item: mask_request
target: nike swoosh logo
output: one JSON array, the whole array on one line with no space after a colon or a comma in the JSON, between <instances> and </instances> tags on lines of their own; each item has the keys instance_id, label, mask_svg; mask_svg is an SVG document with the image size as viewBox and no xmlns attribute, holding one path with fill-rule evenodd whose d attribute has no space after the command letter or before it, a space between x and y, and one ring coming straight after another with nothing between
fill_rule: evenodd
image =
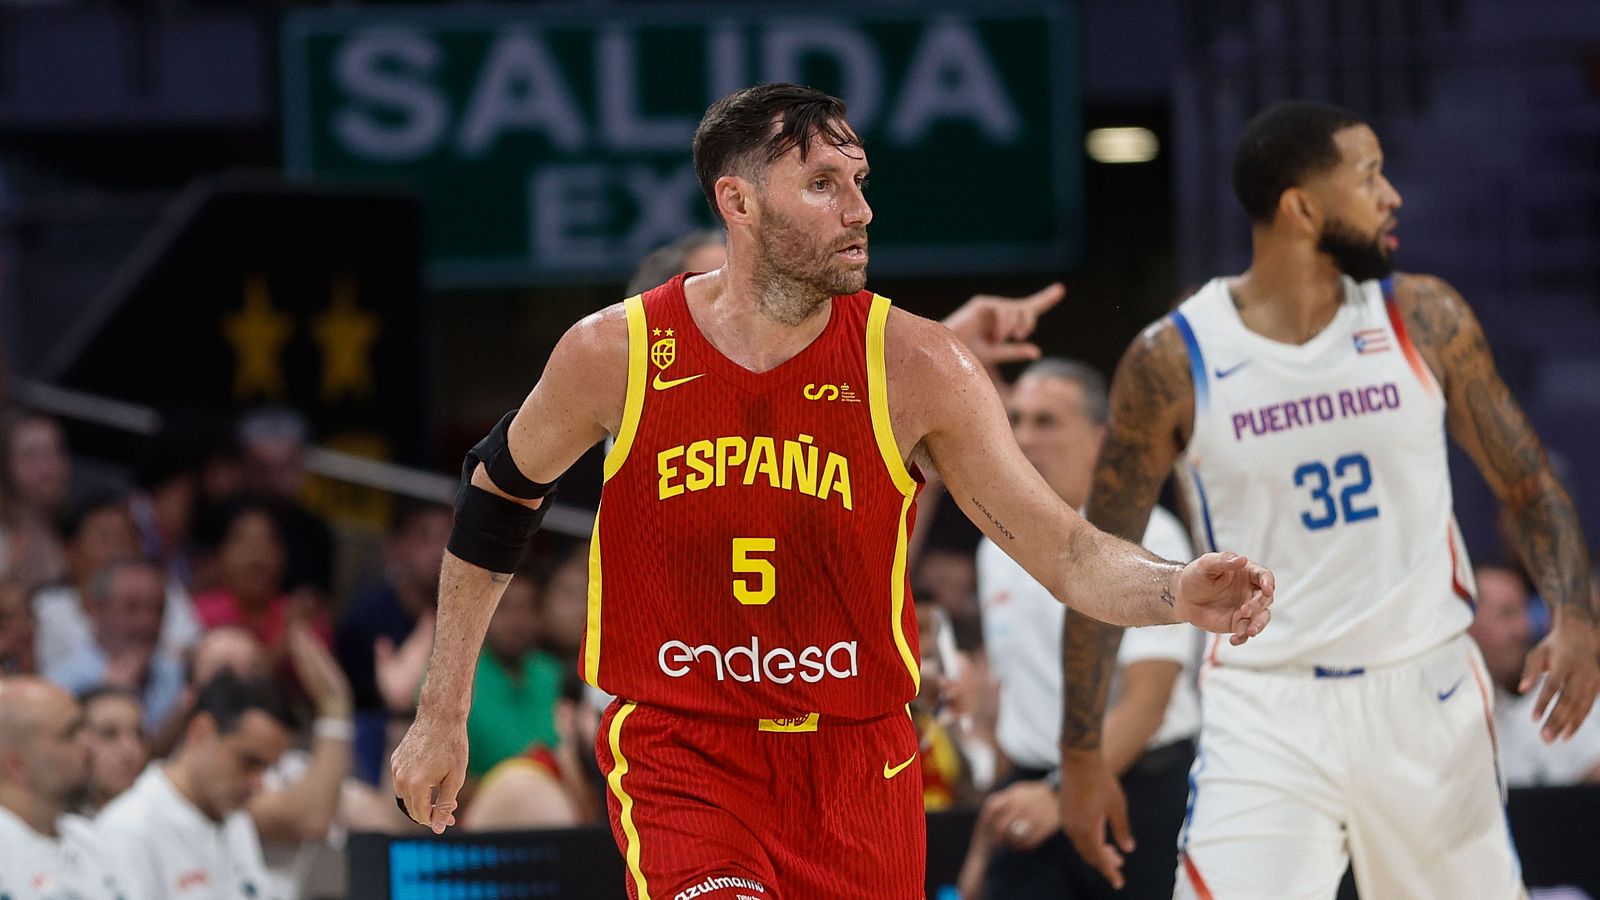
<instances>
[{"instance_id":1,"label":"nike swoosh logo","mask_svg":"<svg viewBox=\"0 0 1600 900\"><path fill-rule=\"evenodd\" d=\"M1214 368L1214 374L1216 378L1220 380L1228 377L1235 373L1240 369L1249 364L1253 360L1247 359L1227 369Z\"/></svg>"},{"instance_id":2,"label":"nike swoosh logo","mask_svg":"<svg viewBox=\"0 0 1600 900\"><path fill-rule=\"evenodd\" d=\"M652 383L653 388L658 391L665 390L692 381L703 376L706 373L701 373L674 380L666 381L663 380L660 373L657 373Z\"/></svg>"},{"instance_id":3,"label":"nike swoosh logo","mask_svg":"<svg viewBox=\"0 0 1600 900\"><path fill-rule=\"evenodd\" d=\"M887 762L884 764L883 775L884 779L892 779L912 763L918 757L915 753L910 757L898 765L891 767Z\"/></svg>"},{"instance_id":4,"label":"nike swoosh logo","mask_svg":"<svg viewBox=\"0 0 1600 900\"><path fill-rule=\"evenodd\" d=\"M1455 693L1464 680L1464 676L1461 676L1448 690L1436 692L1439 702L1445 702Z\"/></svg>"}]
</instances>

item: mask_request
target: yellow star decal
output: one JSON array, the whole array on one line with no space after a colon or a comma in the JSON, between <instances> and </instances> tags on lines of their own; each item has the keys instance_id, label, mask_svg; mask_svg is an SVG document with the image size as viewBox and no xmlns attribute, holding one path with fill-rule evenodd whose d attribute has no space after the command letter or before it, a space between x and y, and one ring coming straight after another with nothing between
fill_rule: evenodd
<instances>
[{"instance_id":1,"label":"yellow star decal","mask_svg":"<svg viewBox=\"0 0 1600 900\"><path fill-rule=\"evenodd\" d=\"M659 328L655 328L653 331L653 336L660 337L663 331Z\"/></svg>"},{"instance_id":2,"label":"yellow star decal","mask_svg":"<svg viewBox=\"0 0 1600 900\"><path fill-rule=\"evenodd\" d=\"M670 328L665 330L665 334L669 337L674 336L674 330Z\"/></svg>"},{"instance_id":3,"label":"yellow star decal","mask_svg":"<svg viewBox=\"0 0 1600 900\"><path fill-rule=\"evenodd\" d=\"M236 361L234 391L236 399L249 400L261 397L271 400L282 400L287 392L281 361L281 352L293 333L293 319L286 313L273 309L265 276L258 273L247 277L244 286L244 302L242 308L223 317L220 324L222 334L233 349Z\"/></svg>"},{"instance_id":4,"label":"yellow star decal","mask_svg":"<svg viewBox=\"0 0 1600 900\"><path fill-rule=\"evenodd\" d=\"M321 391L323 401L330 404L341 396L368 397L374 390L374 380L370 357L372 344L377 340L382 328L381 318L377 313L357 307L355 284L353 276L342 275L335 277L330 308L313 320L312 335L322 352L323 359Z\"/></svg>"}]
</instances>

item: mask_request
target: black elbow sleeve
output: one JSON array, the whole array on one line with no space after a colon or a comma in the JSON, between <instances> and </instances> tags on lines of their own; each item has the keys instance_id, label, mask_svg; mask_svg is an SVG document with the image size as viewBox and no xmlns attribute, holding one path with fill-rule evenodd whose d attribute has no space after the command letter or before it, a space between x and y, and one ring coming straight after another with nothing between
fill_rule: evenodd
<instances>
[{"instance_id":1,"label":"black elbow sleeve","mask_svg":"<svg viewBox=\"0 0 1600 900\"><path fill-rule=\"evenodd\" d=\"M509 426L515 415L515 410L505 415L484 438L469 451L463 463L461 484L456 496L454 521L448 547L451 553L467 562L497 573L513 573L523 551L544 516L547 503L534 510L471 484L477 465L483 465L491 482L505 494L525 500L549 499L555 492L556 482L540 483L528 479L515 464L509 446Z\"/></svg>"},{"instance_id":2,"label":"black elbow sleeve","mask_svg":"<svg viewBox=\"0 0 1600 900\"><path fill-rule=\"evenodd\" d=\"M463 465L462 484L468 485L478 464L482 462L492 483L505 494L524 500L535 500L546 496L554 490L556 482L540 483L527 478L517 466L509 448L509 427L517 411L513 410L506 414L482 440L469 450Z\"/></svg>"},{"instance_id":3,"label":"black elbow sleeve","mask_svg":"<svg viewBox=\"0 0 1600 900\"><path fill-rule=\"evenodd\" d=\"M448 544L449 551L464 561L496 573L513 573L524 550L545 514L545 504L534 510L470 484L463 484L457 493L454 522Z\"/></svg>"}]
</instances>

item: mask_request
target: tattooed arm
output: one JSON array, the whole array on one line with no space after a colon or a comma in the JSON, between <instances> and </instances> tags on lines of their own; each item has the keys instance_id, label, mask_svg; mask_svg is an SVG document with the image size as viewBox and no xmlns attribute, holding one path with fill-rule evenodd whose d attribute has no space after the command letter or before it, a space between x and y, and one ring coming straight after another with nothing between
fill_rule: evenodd
<instances>
[{"instance_id":1,"label":"tattooed arm","mask_svg":"<svg viewBox=\"0 0 1600 900\"><path fill-rule=\"evenodd\" d=\"M1110 392L1110 418L1095 470L1086 516L1095 526L1133 542L1141 539L1158 496L1186 439L1193 419L1193 389L1189 376L1187 352L1170 319L1162 319L1136 338L1118 366ZM1098 749L1109 679L1122 631L1069 611L1064 630L1065 713L1062 746L1074 749Z\"/></svg>"},{"instance_id":2,"label":"tattooed arm","mask_svg":"<svg viewBox=\"0 0 1600 900\"><path fill-rule=\"evenodd\" d=\"M1530 689L1540 673L1547 673L1534 711L1541 718L1554 696L1560 695L1543 731L1546 740L1570 736L1583 721L1600 686L1600 618L1588 585L1588 560L1581 525L1572 501L1554 476L1539 439L1498 374L1482 328L1458 292L1436 277L1412 275L1398 279L1396 295L1411 337L1442 386L1447 404L1447 422L1452 437L1471 457L1511 517L1513 537L1527 569L1555 615L1552 633L1529 655L1521 690Z\"/></svg>"},{"instance_id":3,"label":"tattooed arm","mask_svg":"<svg viewBox=\"0 0 1600 900\"><path fill-rule=\"evenodd\" d=\"M1134 542L1141 539L1160 491L1193 427L1193 391L1186 350L1172 320L1164 318L1146 329L1129 347L1119 365L1110 391L1110 418L1096 466L1086 516L1097 526ZM1097 867L1114 885L1121 887L1121 855L1104 841L1108 818L1116 843L1124 853L1133 848L1125 800L1099 749L1111 674L1123 631L1068 609L1063 634L1062 825L1081 856Z\"/></svg>"}]
</instances>

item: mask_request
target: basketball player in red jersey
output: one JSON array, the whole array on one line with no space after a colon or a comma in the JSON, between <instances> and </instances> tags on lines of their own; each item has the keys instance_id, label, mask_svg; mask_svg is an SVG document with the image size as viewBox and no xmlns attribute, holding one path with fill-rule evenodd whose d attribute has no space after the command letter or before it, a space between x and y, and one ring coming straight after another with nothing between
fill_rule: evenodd
<instances>
[{"instance_id":1,"label":"basketball player in red jersey","mask_svg":"<svg viewBox=\"0 0 1600 900\"><path fill-rule=\"evenodd\" d=\"M579 666L584 679L617 697L604 716L596 750L608 783L610 815L632 898L914 898L923 894L925 838L916 738L905 706L919 690L918 648L905 557L921 469L936 467L966 515L1066 604L1106 621L1134 625L1188 621L1241 643L1267 626L1272 574L1237 555L1212 553L1181 567L1092 528L1055 495L1017 449L1002 406L984 370L943 326L901 311L863 288L868 254L867 158L839 100L807 88L772 83L733 93L709 108L694 138L694 159L709 202L728 230L728 262L718 271L679 278L580 321L558 343L538 384L476 466L469 457L470 488L524 514L579 455L607 434L615 436L591 548L588 626ZM443 570L434 652L415 723L392 758L396 791L414 818L440 832L452 822L468 752L464 726L481 638L510 569L500 552L533 530L490 513L466 487Z\"/></svg>"}]
</instances>

